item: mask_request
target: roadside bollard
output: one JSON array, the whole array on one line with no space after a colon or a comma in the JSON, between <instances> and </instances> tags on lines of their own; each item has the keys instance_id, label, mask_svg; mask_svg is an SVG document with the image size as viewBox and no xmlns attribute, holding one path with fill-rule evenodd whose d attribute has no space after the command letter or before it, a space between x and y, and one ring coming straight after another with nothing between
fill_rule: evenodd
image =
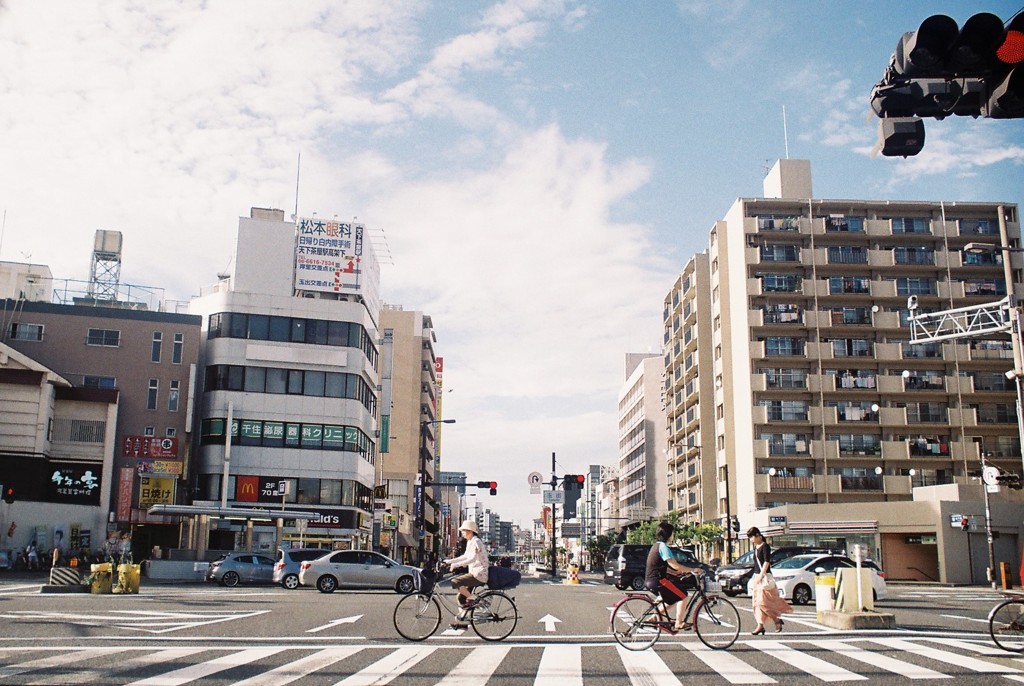
<instances>
[{"instance_id":1,"label":"roadside bollard","mask_svg":"<svg viewBox=\"0 0 1024 686\"><path fill-rule=\"evenodd\" d=\"M576 565L569 565L567 568L567 573L566 584L579 584L579 567Z\"/></svg>"}]
</instances>

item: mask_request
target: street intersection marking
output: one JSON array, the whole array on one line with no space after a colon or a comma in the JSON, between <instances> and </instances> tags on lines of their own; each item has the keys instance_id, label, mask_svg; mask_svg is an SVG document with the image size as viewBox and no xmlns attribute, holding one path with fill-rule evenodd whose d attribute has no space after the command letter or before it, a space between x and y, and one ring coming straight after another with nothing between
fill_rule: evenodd
<instances>
[{"instance_id":1,"label":"street intersection marking","mask_svg":"<svg viewBox=\"0 0 1024 686\"><path fill-rule=\"evenodd\" d=\"M364 616L360 614L355 616L346 617L337 619L315 628L307 630L307 633L315 633L337 625L355 623Z\"/></svg>"},{"instance_id":2,"label":"street intersection marking","mask_svg":"<svg viewBox=\"0 0 1024 686\"><path fill-rule=\"evenodd\" d=\"M72 614L64 612L18 611L0 613L0 619L11 619L22 622L37 622L112 627L155 634L162 634L180 630L258 616L270 612L270 609L250 612L178 612L127 610L116 610L109 613Z\"/></svg>"}]
</instances>

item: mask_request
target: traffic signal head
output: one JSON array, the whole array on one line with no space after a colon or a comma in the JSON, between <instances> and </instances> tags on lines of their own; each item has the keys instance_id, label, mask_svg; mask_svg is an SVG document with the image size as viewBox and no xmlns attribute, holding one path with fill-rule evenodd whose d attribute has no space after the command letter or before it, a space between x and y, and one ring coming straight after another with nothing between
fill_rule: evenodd
<instances>
[{"instance_id":1,"label":"traffic signal head","mask_svg":"<svg viewBox=\"0 0 1024 686\"><path fill-rule=\"evenodd\" d=\"M900 40L893 55L891 65L897 74L909 77L933 75L941 71L944 57L958 36L960 30L955 20L945 15L934 15L925 19L916 31L905 33Z\"/></svg>"},{"instance_id":2,"label":"traffic signal head","mask_svg":"<svg viewBox=\"0 0 1024 686\"><path fill-rule=\"evenodd\" d=\"M970 524L969 519L967 515L961 515L961 529L965 531L969 529Z\"/></svg>"},{"instance_id":3,"label":"traffic signal head","mask_svg":"<svg viewBox=\"0 0 1024 686\"><path fill-rule=\"evenodd\" d=\"M489 489L490 495L497 495L497 481L478 481L476 485L478 488L482 488Z\"/></svg>"},{"instance_id":4,"label":"traffic signal head","mask_svg":"<svg viewBox=\"0 0 1024 686\"><path fill-rule=\"evenodd\" d=\"M565 491L582 490L585 479L585 475L579 474L568 474L563 476L563 488Z\"/></svg>"},{"instance_id":5,"label":"traffic signal head","mask_svg":"<svg viewBox=\"0 0 1024 686\"><path fill-rule=\"evenodd\" d=\"M1021 477L1015 473L1002 473L997 478L999 484L1007 486L1012 489L1017 490L1022 488Z\"/></svg>"},{"instance_id":6,"label":"traffic signal head","mask_svg":"<svg viewBox=\"0 0 1024 686\"><path fill-rule=\"evenodd\" d=\"M3 502L10 504L14 502L16 498L15 494L15 490L13 486L3 486Z\"/></svg>"},{"instance_id":7,"label":"traffic signal head","mask_svg":"<svg viewBox=\"0 0 1024 686\"><path fill-rule=\"evenodd\" d=\"M733 516L731 521L732 531L735 533L739 533L740 529L740 524L737 516Z\"/></svg>"}]
</instances>

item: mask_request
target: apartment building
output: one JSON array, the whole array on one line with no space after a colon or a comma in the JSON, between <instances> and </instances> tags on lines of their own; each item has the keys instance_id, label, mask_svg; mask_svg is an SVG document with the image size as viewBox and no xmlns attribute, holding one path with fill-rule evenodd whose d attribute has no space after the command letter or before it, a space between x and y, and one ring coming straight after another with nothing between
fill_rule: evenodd
<instances>
[{"instance_id":1,"label":"apartment building","mask_svg":"<svg viewBox=\"0 0 1024 686\"><path fill-rule=\"evenodd\" d=\"M667 470L665 416L662 389L665 369L661 354L626 354L625 359L625 379L618 396L619 453L618 458L618 512L620 527L632 521L644 520L667 513Z\"/></svg>"},{"instance_id":2,"label":"apartment building","mask_svg":"<svg viewBox=\"0 0 1024 686\"><path fill-rule=\"evenodd\" d=\"M281 542L302 542L342 548L370 548L377 449L379 270L361 225L306 217L287 222L281 210L253 208L249 217L240 217L232 271L192 301L189 311L202 317L202 339L196 420L199 435L194 457L196 506L213 509L221 505L242 510L288 509L313 516L304 532L291 520L284 520L283 531L271 518L216 519L206 537L211 548L269 550Z\"/></svg>"},{"instance_id":3,"label":"apartment building","mask_svg":"<svg viewBox=\"0 0 1024 686\"><path fill-rule=\"evenodd\" d=\"M443 425L439 421L440 376L443 372L443 358L437 357L435 349L436 338L431 317L421 312L403 309L397 306L385 305L380 313L380 327L391 355L389 378L385 380L390 388L390 406L381 408L382 419L386 414L389 431L388 451L383 455L382 476L393 508L409 513L413 527L408 531L398 530L393 554L400 560L416 561L419 543L423 540L424 550L433 550L434 540L440 533L440 509L433 506L440 503L441 486L431 487L440 471L440 435ZM427 491L421 487L421 469L426 479ZM421 524L415 520L422 510L425 518ZM428 496L421 510L420 501L424 494Z\"/></svg>"},{"instance_id":4,"label":"apartment building","mask_svg":"<svg viewBox=\"0 0 1024 686\"><path fill-rule=\"evenodd\" d=\"M981 457L997 468L1020 473L1022 462L1017 416L1012 344L1006 335L913 344L907 299L915 296L919 313L993 302L1008 294L1001 250L977 254L964 248L970 243L1021 245L1018 206L1009 203L840 200L814 199L809 161L782 160L765 179L765 198L740 198L711 229L707 254L692 259L665 299L665 353L669 451L675 464L677 507L690 514L699 505L705 521L736 513L743 529L755 524L780 541L824 544L842 548L864 544L894 578L959 579L955 558L967 556L970 546L952 538L947 499L963 509L979 505ZM994 493L997 558L1019 561L1017 519L996 517L1014 493ZM1022 295L1020 255L1011 254L1012 294ZM920 575L908 568L893 575L896 559L917 559ZM921 502L915 516L903 503ZM695 504L685 489L698 487Z\"/></svg>"}]
</instances>

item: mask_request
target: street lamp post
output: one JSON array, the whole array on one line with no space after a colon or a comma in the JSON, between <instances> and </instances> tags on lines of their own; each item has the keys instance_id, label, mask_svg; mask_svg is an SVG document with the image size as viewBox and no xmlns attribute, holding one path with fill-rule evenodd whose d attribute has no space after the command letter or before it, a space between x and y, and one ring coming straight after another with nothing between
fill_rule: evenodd
<instances>
[{"instance_id":1,"label":"street lamp post","mask_svg":"<svg viewBox=\"0 0 1024 686\"><path fill-rule=\"evenodd\" d=\"M420 443L418 473L418 498L416 515L418 540L418 563L423 566L425 559L425 529L426 525L425 510L427 472L426 468L428 455L427 446L427 430L431 425L456 423L456 419L446 419L440 420L433 419L420 421Z\"/></svg>"}]
</instances>

